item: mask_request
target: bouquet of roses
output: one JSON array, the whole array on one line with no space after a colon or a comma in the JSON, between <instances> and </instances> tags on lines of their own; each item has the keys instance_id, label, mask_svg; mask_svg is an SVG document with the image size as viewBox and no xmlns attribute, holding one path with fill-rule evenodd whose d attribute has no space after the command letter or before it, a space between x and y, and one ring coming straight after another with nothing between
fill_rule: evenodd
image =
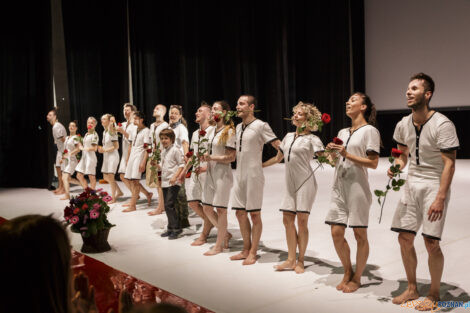
<instances>
[{"instance_id":1,"label":"bouquet of roses","mask_svg":"<svg viewBox=\"0 0 470 313\"><path fill-rule=\"evenodd\" d=\"M66 224L71 226L71 232L81 233L82 237L88 237L97 234L98 231L116 226L108 222L107 215L110 209L107 203L111 201L113 198L101 189L95 190L86 187L85 191L70 200L69 205L64 210L64 216Z\"/></svg>"},{"instance_id":2,"label":"bouquet of roses","mask_svg":"<svg viewBox=\"0 0 470 313\"><path fill-rule=\"evenodd\" d=\"M186 155L186 157L190 160L189 163L192 167L191 172L195 172L197 178L200 174L196 171L200 166L201 161L201 157L207 152L207 148L205 144L204 143L208 142L208 139L203 137L206 135L206 131L201 129L199 133L197 144L197 150L195 154L194 151L189 151Z\"/></svg>"},{"instance_id":3,"label":"bouquet of roses","mask_svg":"<svg viewBox=\"0 0 470 313\"><path fill-rule=\"evenodd\" d=\"M394 164L395 158L399 158L402 153L400 149L393 148L391 152L391 156L389 157L389 161L391 165L389 169L392 174L392 176L389 180L384 191L380 190L374 190L375 195L378 197L378 202L381 206L381 211L379 220L379 224L381 221L383 208L386 198L386 196L389 190L399 191L401 186L405 185L405 180L400 178L400 175L402 172L399 164ZM383 202L382 200L383 197Z\"/></svg>"}]
</instances>

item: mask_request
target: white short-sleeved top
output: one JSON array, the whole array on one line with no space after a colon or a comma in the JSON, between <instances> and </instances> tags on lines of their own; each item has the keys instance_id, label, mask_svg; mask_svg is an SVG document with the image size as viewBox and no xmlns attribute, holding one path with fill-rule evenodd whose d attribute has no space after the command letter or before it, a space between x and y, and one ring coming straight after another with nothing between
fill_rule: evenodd
<instances>
[{"instance_id":1,"label":"white short-sleeved top","mask_svg":"<svg viewBox=\"0 0 470 313\"><path fill-rule=\"evenodd\" d=\"M367 124L360 127L351 133L350 128L345 128L339 131L337 137L342 140L346 150L350 154L365 158L367 158L368 154L373 153L380 154L380 134L377 128L376 128L371 125ZM366 178L367 176L367 168L356 165L354 162L343 157L339 156L338 163L336 169L341 168L348 169L354 167L358 167L362 168Z\"/></svg>"},{"instance_id":2,"label":"white short-sleeved top","mask_svg":"<svg viewBox=\"0 0 470 313\"><path fill-rule=\"evenodd\" d=\"M178 148L173 144L166 148L163 148L161 154L162 179L162 186L163 188L172 186L169 183L171 179L173 177L180 167L184 167L183 157L181 152L179 148ZM178 186L181 183L177 182Z\"/></svg>"},{"instance_id":3,"label":"white short-sleeved top","mask_svg":"<svg viewBox=\"0 0 470 313\"><path fill-rule=\"evenodd\" d=\"M103 133L102 142L103 148L108 149L114 146L113 142L117 142L118 141L118 137L117 133L112 134L108 131L104 130Z\"/></svg>"},{"instance_id":4,"label":"white short-sleeved top","mask_svg":"<svg viewBox=\"0 0 470 313\"><path fill-rule=\"evenodd\" d=\"M238 124L236 128L236 136L237 172L240 178L248 175L258 175L262 174L262 153L264 144L267 144L278 139L272 130L269 124L258 119L256 119L244 126L243 123Z\"/></svg>"},{"instance_id":5,"label":"white short-sleeved top","mask_svg":"<svg viewBox=\"0 0 470 313\"><path fill-rule=\"evenodd\" d=\"M84 137L83 140L83 144L84 148L91 148L93 144L94 145L97 145L99 142L99 137L96 131L92 132L91 134L87 132Z\"/></svg>"},{"instance_id":6,"label":"white short-sleeved top","mask_svg":"<svg viewBox=\"0 0 470 313\"><path fill-rule=\"evenodd\" d=\"M324 151L324 146L320 139L315 134L300 135L296 137L295 131L287 134L281 142L280 149L284 156L286 170L286 174L295 179L304 182L312 172L310 161L314 158L316 153Z\"/></svg>"},{"instance_id":7,"label":"white short-sleeved top","mask_svg":"<svg viewBox=\"0 0 470 313\"><path fill-rule=\"evenodd\" d=\"M74 150L76 146L79 142L78 136L74 135L75 136L67 136L65 140L65 149L69 150L68 151L68 153L70 153Z\"/></svg>"},{"instance_id":8,"label":"white short-sleeved top","mask_svg":"<svg viewBox=\"0 0 470 313\"><path fill-rule=\"evenodd\" d=\"M152 141L152 147L155 148L155 145L159 143L160 143L160 139L159 135L162 130L165 129L169 128L169 124L167 122L163 122L156 126L155 127L155 123L152 123L150 127L150 132L149 132L151 143Z\"/></svg>"},{"instance_id":9,"label":"white short-sleeved top","mask_svg":"<svg viewBox=\"0 0 470 313\"><path fill-rule=\"evenodd\" d=\"M201 129L197 129L197 130L193 132L191 139L190 145L190 149L194 151L196 153L199 148L198 145L199 137L199 133ZM214 131L214 126L209 126L205 129L206 133L205 136L201 139L208 139L209 141L209 138ZM209 146L208 141L207 141L202 144L202 147L208 149Z\"/></svg>"},{"instance_id":10,"label":"white short-sleeved top","mask_svg":"<svg viewBox=\"0 0 470 313\"><path fill-rule=\"evenodd\" d=\"M404 117L396 126L393 138L397 143L408 147L411 156L408 176L423 179L440 179L444 166L441 153L459 149L459 142L454 124L444 115L438 112L434 112L432 116L419 129L413 124L412 114Z\"/></svg>"},{"instance_id":11,"label":"white short-sleeved top","mask_svg":"<svg viewBox=\"0 0 470 313\"><path fill-rule=\"evenodd\" d=\"M188 129L180 122L178 122L173 125L170 128L174 131L175 135L175 141L174 145L181 150L182 154L183 152L182 142L186 141L189 145L189 140Z\"/></svg>"},{"instance_id":12,"label":"white short-sleeved top","mask_svg":"<svg viewBox=\"0 0 470 313\"><path fill-rule=\"evenodd\" d=\"M65 148L63 147L65 146L64 142L62 142L61 138L65 138L67 135L65 127L59 122L58 121L54 123L52 130L54 141L55 145L56 144L58 151L63 152Z\"/></svg>"},{"instance_id":13,"label":"white short-sleeved top","mask_svg":"<svg viewBox=\"0 0 470 313\"><path fill-rule=\"evenodd\" d=\"M135 133L137 129L137 125L136 127L133 123L130 123L126 121L126 122L121 123L122 127L128 134L129 139L122 135L122 142L121 146L122 146L123 155L127 155L130 143L132 142L132 138L135 137Z\"/></svg>"},{"instance_id":14,"label":"white short-sleeved top","mask_svg":"<svg viewBox=\"0 0 470 313\"><path fill-rule=\"evenodd\" d=\"M146 150L144 146L145 145L151 146L151 143L149 133L150 132L149 128L145 127L140 130L140 132L138 129L132 141L132 150L135 153L144 152L142 151Z\"/></svg>"},{"instance_id":15,"label":"white short-sleeved top","mask_svg":"<svg viewBox=\"0 0 470 313\"><path fill-rule=\"evenodd\" d=\"M227 140L225 144L221 141L221 136L225 127L224 127L218 131L214 127L214 129L210 135L209 140L209 144L208 151L210 155L219 156L225 155L225 149L231 149L236 150L236 139L235 132L232 128L228 130L228 136Z\"/></svg>"}]
</instances>

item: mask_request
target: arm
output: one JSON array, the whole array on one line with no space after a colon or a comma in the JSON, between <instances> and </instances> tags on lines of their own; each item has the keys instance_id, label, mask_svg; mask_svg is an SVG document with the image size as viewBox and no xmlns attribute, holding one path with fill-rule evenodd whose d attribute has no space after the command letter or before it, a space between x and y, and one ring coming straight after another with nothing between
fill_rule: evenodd
<instances>
[{"instance_id":1,"label":"arm","mask_svg":"<svg viewBox=\"0 0 470 313\"><path fill-rule=\"evenodd\" d=\"M126 165L127 165L131 152L132 147L133 146L129 145L128 151L126 159Z\"/></svg>"},{"instance_id":2,"label":"arm","mask_svg":"<svg viewBox=\"0 0 470 313\"><path fill-rule=\"evenodd\" d=\"M440 184L438 192L434 201L430 207L428 211L428 218L431 222L439 220L442 218L444 207L445 202L453 177L455 171L455 167L456 151L449 152L441 152L441 156L443 160L444 164L444 168L440 180Z\"/></svg>"},{"instance_id":3,"label":"arm","mask_svg":"<svg viewBox=\"0 0 470 313\"><path fill-rule=\"evenodd\" d=\"M68 153L72 156L75 155L79 153L81 149L80 148L80 144L76 144L74 150L73 150L70 152Z\"/></svg>"},{"instance_id":4,"label":"arm","mask_svg":"<svg viewBox=\"0 0 470 313\"><path fill-rule=\"evenodd\" d=\"M277 155L266 161L262 164L263 169L265 167L266 167L279 163L283 158L283 153L278 149Z\"/></svg>"},{"instance_id":5,"label":"arm","mask_svg":"<svg viewBox=\"0 0 470 313\"><path fill-rule=\"evenodd\" d=\"M87 151L92 151L96 152L98 148L98 145L96 144L92 144L92 147L88 148Z\"/></svg>"},{"instance_id":6,"label":"arm","mask_svg":"<svg viewBox=\"0 0 470 313\"><path fill-rule=\"evenodd\" d=\"M189 151L189 143L186 141L182 141L182 145L184 153L185 157L186 155Z\"/></svg>"},{"instance_id":7,"label":"arm","mask_svg":"<svg viewBox=\"0 0 470 313\"><path fill-rule=\"evenodd\" d=\"M281 141L278 139L274 140L276 141L271 142L272 147L273 147L277 150L279 150L279 145L280 147Z\"/></svg>"},{"instance_id":8,"label":"arm","mask_svg":"<svg viewBox=\"0 0 470 313\"><path fill-rule=\"evenodd\" d=\"M334 150L335 150L343 157L351 161L357 165L369 168L376 169L378 164L379 155L376 153L371 154L366 157L368 158L361 157L348 153L343 145L337 145L333 143L329 143L327 147L328 148Z\"/></svg>"},{"instance_id":9,"label":"arm","mask_svg":"<svg viewBox=\"0 0 470 313\"><path fill-rule=\"evenodd\" d=\"M174 185L176 182L178 178L181 174L183 172L183 168L184 168L182 165L181 168L180 166L174 175L170 180L170 182L169 180L170 185Z\"/></svg>"},{"instance_id":10,"label":"arm","mask_svg":"<svg viewBox=\"0 0 470 313\"><path fill-rule=\"evenodd\" d=\"M403 171L403 170L406 166L408 162L408 160L409 150L407 146L404 146L399 144L398 143L397 148L402 151L402 153L399 158L395 158L395 165L400 165L400 170ZM393 173L388 168L387 175L391 178L393 177Z\"/></svg>"},{"instance_id":11,"label":"arm","mask_svg":"<svg viewBox=\"0 0 470 313\"><path fill-rule=\"evenodd\" d=\"M236 157L236 150L234 149L229 149L225 148L225 154L222 156L214 156L207 154L205 156L205 160L208 161L214 161L219 163L228 164L235 161Z\"/></svg>"},{"instance_id":12,"label":"arm","mask_svg":"<svg viewBox=\"0 0 470 313\"><path fill-rule=\"evenodd\" d=\"M143 173L145 171L148 157L148 153L145 149L144 151L144 155L139 166L139 172Z\"/></svg>"},{"instance_id":13,"label":"arm","mask_svg":"<svg viewBox=\"0 0 470 313\"><path fill-rule=\"evenodd\" d=\"M119 145L118 141L114 141L113 143L113 147L112 147L108 149L103 149L104 152L111 152L115 150L118 150L119 149Z\"/></svg>"}]
</instances>

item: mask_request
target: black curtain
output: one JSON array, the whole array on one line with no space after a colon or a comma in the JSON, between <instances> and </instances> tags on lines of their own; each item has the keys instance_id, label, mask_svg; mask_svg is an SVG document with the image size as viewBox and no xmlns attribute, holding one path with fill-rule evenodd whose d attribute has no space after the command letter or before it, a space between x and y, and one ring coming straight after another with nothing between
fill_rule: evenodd
<instances>
[{"instance_id":1,"label":"black curtain","mask_svg":"<svg viewBox=\"0 0 470 313\"><path fill-rule=\"evenodd\" d=\"M46 121L46 114L52 106L50 10L49 0L39 0L26 3L14 1L3 4L0 16L1 41L0 52L0 107L1 111L0 126L0 187L47 187L49 179L52 174L53 162L50 158L52 149L51 136L51 128Z\"/></svg>"},{"instance_id":2,"label":"black curtain","mask_svg":"<svg viewBox=\"0 0 470 313\"><path fill-rule=\"evenodd\" d=\"M363 90L364 78L363 5L362 1L335 0L331 1L284 1L279 4L275 2L223 1L211 1L193 2L178 0L167 2L129 0L129 8L134 102L149 115L156 104L181 104L184 108L184 114L190 121L194 120L194 112L201 101L227 100L234 109L239 94L252 92L258 99L261 119L268 121L277 135L281 138L294 128L283 117L290 117L292 108L299 100L313 102L321 111L330 113L333 119L320 136L325 140L333 138L339 129L346 126L344 103L350 95L353 81L356 89ZM192 122L189 127L194 130L196 125Z\"/></svg>"}]
</instances>

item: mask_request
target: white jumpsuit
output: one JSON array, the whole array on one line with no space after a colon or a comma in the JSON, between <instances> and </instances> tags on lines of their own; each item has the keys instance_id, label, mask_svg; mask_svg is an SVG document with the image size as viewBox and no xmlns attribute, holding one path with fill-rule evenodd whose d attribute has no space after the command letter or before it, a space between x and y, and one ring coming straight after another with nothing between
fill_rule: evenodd
<instances>
[{"instance_id":1,"label":"white jumpsuit","mask_svg":"<svg viewBox=\"0 0 470 313\"><path fill-rule=\"evenodd\" d=\"M310 213L317 191L317 183L310 162L318 152L324 151L323 145L320 139L316 136L312 134L302 135L296 136L296 132L291 132L285 136L279 148L284 155L285 167L286 193L280 209L280 211L289 212L296 214L296 212L305 213Z\"/></svg>"},{"instance_id":2,"label":"white jumpsuit","mask_svg":"<svg viewBox=\"0 0 470 313\"><path fill-rule=\"evenodd\" d=\"M117 170L119 163L119 154L118 150L114 149L113 151L109 152L103 152L103 162L101 172L105 174L115 174ZM102 143L103 149L109 149L114 147L114 142L118 142L118 133L112 134L108 131L105 130L103 133Z\"/></svg>"},{"instance_id":3,"label":"white jumpsuit","mask_svg":"<svg viewBox=\"0 0 470 313\"><path fill-rule=\"evenodd\" d=\"M139 168L146 151L145 145L148 145L149 148L151 144L149 133L149 129L146 127L137 132L135 138L133 138L131 150L126 170L125 177L126 179L139 180L142 178L142 172L139 171Z\"/></svg>"},{"instance_id":4,"label":"white jumpsuit","mask_svg":"<svg viewBox=\"0 0 470 313\"><path fill-rule=\"evenodd\" d=\"M218 208L227 208L229 201L230 193L233 183L233 178L231 165L230 163L226 164L214 161L209 161L207 165L207 175L203 189L202 204L212 206ZM214 129L209 138L209 154L213 156L224 156L226 149L236 149L236 139L235 132L231 129L228 130L228 138L226 143L221 142L221 136L225 128L220 129L217 133Z\"/></svg>"},{"instance_id":5,"label":"white jumpsuit","mask_svg":"<svg viewBox=\"0 0 470 313\"><path fill-rule=\"evenodd\" d=\"M442 218L434 222L428 221L428 210L435 199L440 186L440 180L444 166L441 153L459 149L459 142L454 124L445 116L439 112L435 112L422 126L420 130L414 126L411 114L403 118L396 126L393 138L398 144L408 147L410 155L410 162L407 179L404 186L404 192L397 206L391 228L395 232L409 232L415 234L423 224L422 235L429 238L440 240L442 235L450 194L450 188L446 198Z\"/></svg>"},{"instance_id":6,"label":"white jumpsuit","mask_svg":"<svg viewBox=\"0 0 470 313\"><path fill-rule=\"evenodd\" d=\"M174 131L175 135L175 140L174 145L182 152L183 158L184 156L184 150L182 145L183 141L186 141L189 145L189 140L188 129L180 122L178 122L169 127Z\"/></svg>"},{"instance_id":7,"label":"white jumpsuit","mask_svg":"<svg viewBox=\"0 0 470 313\"><path fill-rule=\"evenodd\" d=\"M325 224L348 226L354 228L368 228L369 212L372 201L372 196L369 185L367 168L358 165L343 157L339 156L335 171L334 183L332 189L330 209L326 218ZM371 153L380 154L380 135L378 130L374 127L367 124L350 133L350 128L341 129L337 136L344 142L346 151L353 155L365 158Z\"/></svg>"},{"instance_id":8,"label":"white jumpsuit","mask_svg":"<svg viewBox=\"0 0 470 313\"><path fill-rule=\"evenodd\" d=\"M65 167L64 172L73 175L78 164L78 161L76 155L71 155L71 152L76 149L76 147L79 143L79 141L78 136L74 135L75 136L67 136L65 142L65 148L68 152L68 156L67 158Z\"/></svg>"},{"instance_id":9,"label":"white jumpsuit","mask_svg":"<svg viewBox=\"0 0 470 313\"><path fill-rule=\"evenodd\" d=\"M56 143L57 150L55 163L55 167L60 167L62 171L65 169L65 162L59 162L62 160L63 152L65 148L65 144L63 143L61 139L66 137L67 133L65 128L61 123L57 121L53 126L52 130L54 141L55 145Z\"/></svg>"},{"instance_id":10,"label":"white jumpsuit","mask_svg":"<svg viewBox=\"0 0 470 313\"><path fill-rule=\"evenodd\" d=\"M192 173L186 188L187 200L188 202L195 201L201 202L202 198L202 193L206 178L207 174L205 172L198 175ZM198 145L199 137L199 133L200 129L193 132L190 145L190 149L193 150L195 155L196 155L199 148ZM214 126L210 126L205 129L206 133L202 139L208 139L214 131ZM204 148L208 149L208 141L203 143L201 148L205 147ZM207 167L207 162L201 162L199 167Z\"/></svg>"},{"instance_id":11,"label":"white jumpsuit","mask_svg":"<svg viewBox=\"0 0 470 313\"><path fill-rule=\"evenodd\" d=\"M230 206L235 210L245 210L248 212L261 211L264 187L264 176L262 168L262 153L264 144L270 143L278 139L267 122L257 119L244 126L242 122L236 126L236 142L237 164L235 178L230 200Z\"/></svg>"},{"instance_id":12,"label":"white jumpsuit","mask_svg":"<svg viewBox=\"0 0 470 313\"><path fill-rule=\"evenodd\" d=\"M129 134L129 138L126 138L123 134L122 136L122 140L121 144L122 150L121 160L119 166L118 173L121 174L125 174L126 172L126 163L128 155L129 148L132 141L132 137L134 139L137 128L138 127L133 124L129 124L128 122L123 122L122 124L122 128Z\"/></svg>"},{"instance_id":13,"label":"white jumpsuit","mask_svg":"<svg viewBox=\"0 0 470 313\"><path fill-rule=\"evenodd\" d=\"M76 168L76 171L81 173L85 175L96 175L97 158L95 151L82 151L82 157ZM99 137L96 131L92 133L86 133L83 139L83 144L84 148L90 148L94 145L98 145L99 141Z\"/></svg>"}]
</instances>

